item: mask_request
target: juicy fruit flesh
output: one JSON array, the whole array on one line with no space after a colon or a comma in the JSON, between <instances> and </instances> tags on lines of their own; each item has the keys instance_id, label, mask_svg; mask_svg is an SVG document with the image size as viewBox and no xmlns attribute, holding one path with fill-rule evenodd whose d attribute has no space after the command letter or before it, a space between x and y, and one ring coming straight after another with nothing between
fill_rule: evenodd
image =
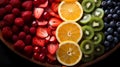
<instances>
[{"instance_id":1,"label":"juicy fruit flesh","mask_svg":"<svg viewBox=\"0 0 120 67\"><path fill-rule=\"evenodd\" d=\"M82 37L82 31L80 26L75 22L64 22L58 26L56 34L58 41L61 42L70 40L71 41L78 42Z\"/></svg>"},{"instance_id":2,"label":"juicy fruit flesh","mask_svg":"<svg viewBox=\"0 0 120 67\"><path fill-rule=\"evenodd\" d=\"M68 3L64 2L61 2L60 6L59 4L59 8L58 12L61 18L65 21L76 21L80 19L81 19L83 12L81 5L80 6L79 2L72 2Z\"/></svg>"},{"instance_id":3,"label":"juicy fruit flesh","mask_svg":"<svg viewBox=\"0 0 120 67\"><path fill-rule=\"evenodd\" d=\"M63 64L68 66L72 66L79 62L82 56L81 50L80 49L77 43L71 41L67 41L62 43L61 42L60 47L57 51L57 57L58 61L59 61Z\"/></svg>"}]
</instances>

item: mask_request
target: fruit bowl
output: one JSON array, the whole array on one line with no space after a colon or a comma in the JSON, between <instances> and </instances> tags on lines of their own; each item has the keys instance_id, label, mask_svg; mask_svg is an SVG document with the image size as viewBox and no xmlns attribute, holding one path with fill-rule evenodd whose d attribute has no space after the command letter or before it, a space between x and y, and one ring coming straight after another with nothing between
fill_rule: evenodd
<instances>
[{"instance_id":1,"label":"fruit bowl","mask_svg":"<svg viewBox=\"0 0 120 67\"><path fill-rule=\"evenodd\" d=\"M58 0L25 0L27 1L19 0L1 0L0 3L0 39L7 47L20 56L36 64L48 67L74 66L76 67L81 66L88 66L96 63L102 60L108 56L120 47L119 39L120 37L119 35L120 31L120 17L119 19L120 12L119 8L120 4L120 2L117 3L117 0L113 1L109 0L108 1L104 0L98 0L100 1L96 2L93 0L80 0L82 1L76 0L62 0L64 1ZM62 50L62 48L64 48L62 56L65 56L65 59L66 58L70 56L72 57L69 58L70 60L75 53L76 50L77 53L75 57L79 55L78 60L72 64L68 64L64 63L63 62L60 57ZM85 56L89 58L95 56L93 59L88 59L84 58ZM64 51L68 51L67 52L67 57L64 54L66 54ZM72 49L76 49L75 50L75 51L72 53ZM105 7L107 3L108 6L109 4L109 7ZM72 47L67 45L71 45L72 43ZM110 5L112 4L113 6Z\"/></svg>"}]
</instances>

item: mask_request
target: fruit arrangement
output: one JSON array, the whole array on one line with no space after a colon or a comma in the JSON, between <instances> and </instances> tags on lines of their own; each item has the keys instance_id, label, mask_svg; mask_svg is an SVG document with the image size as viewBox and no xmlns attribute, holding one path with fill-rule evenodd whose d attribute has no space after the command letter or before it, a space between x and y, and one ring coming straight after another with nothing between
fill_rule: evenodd
<instances>
[{"instance_id":1,"label":"fruit arrangement","mask_svg":"<svg viewBox=\"0 0 120 67\"><path fill-rule=\"evenodd\" d=\"M119 43L120 37L120 7L120 1L116 0L0 0L0 35L1 35L0 39L4 42L8 42L10 44L6 44L20 55L24 56L29 59L33 59L31 60L41 65L57 65L64 66L62 65L69 66L73 66L91 62L95 60L105 54L112 49Z\"/></svg>"}]
</instances>

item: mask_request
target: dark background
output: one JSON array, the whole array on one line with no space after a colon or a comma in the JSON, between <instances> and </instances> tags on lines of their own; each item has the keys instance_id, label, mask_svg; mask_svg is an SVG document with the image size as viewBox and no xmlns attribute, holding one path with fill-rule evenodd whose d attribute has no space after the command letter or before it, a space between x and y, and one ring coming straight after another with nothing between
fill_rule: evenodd
<instances>
[{"instance_id":1,"label":"dark background","mask_svg":"<svg viewBox=\"0 0 120 67\"><path fill-rule=\"evenodd\" d=\"M38 66L38 65L26 60L25 59L20 57L20 56L17 55L9 49L0 41L0 65L18 65L17 66L21 65L19 66L24 65L22 66L26 65L36 67L40 67L42 66ZM113 66L114 64L114 67L117 67L115 66L120 67L120 49L117 49L117 50L106 58L100 61L99 62L94 64L90 66L91 67L91 66L94 67L109 66L107 65L111 66L112 65ZM0 66L1 67L3 66Z\"/></svg>"}]
</instances>

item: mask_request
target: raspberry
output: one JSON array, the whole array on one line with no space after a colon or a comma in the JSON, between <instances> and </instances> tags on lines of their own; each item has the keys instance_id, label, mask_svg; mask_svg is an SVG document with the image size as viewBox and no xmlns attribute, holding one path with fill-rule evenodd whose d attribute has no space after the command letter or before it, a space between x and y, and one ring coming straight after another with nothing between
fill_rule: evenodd
<instances>
[{"instance_id":1,"label":"raspberry","mask_svg":"<svg viewBox=\"0 0 120 67\"><path fill-rule=\"evenodd\" d=\"M16 18L15 20L15 24L18 26L23 26L24 24L24 20L21 18Z\"/></svg>"},{"instance_id":2,"label":"raspberry","mask_svg":"<svg viewBox=\"0 0 120 67\"><path fill-rule=\"evenodd\" d=\"M21 40L19 40L15 42L14 45L15 50L20 51L22 51L24 49L25 45L25 43Z\"/></svg>"},{"instance_id":3,"label":"raspberry","mask_svg":"<svg viewBox=\"0 0 120 67\"><path fill-rule=\"evenodd\" d=\"M20 32L18 36L18 38L22 40L26 37L26 33L24 32Z\"/></svg>"}]
</instances>

